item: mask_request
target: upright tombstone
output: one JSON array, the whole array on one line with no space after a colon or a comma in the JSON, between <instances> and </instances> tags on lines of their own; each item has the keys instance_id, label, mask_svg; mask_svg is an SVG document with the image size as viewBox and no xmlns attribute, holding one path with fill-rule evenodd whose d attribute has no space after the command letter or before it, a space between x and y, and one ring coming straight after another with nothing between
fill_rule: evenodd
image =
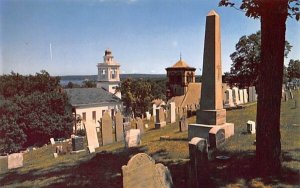
<instances>
[{"instance_id":1,"label":"upright tombstone","mask_svg":"<svg viewBox=\"0 0 300 188\"><path fill-rule=\"evenodd\" d=\"M232 89L233 93L233 101L235 105L240 105L241 104L240 101L239 96L240 98L239 93L239 89L237 87L233 87Z\"/></svg>"},{"instance_id":2,"label":"upright tombstone","mask_svg":"<svg viewBox=\"0 0 300 188\"><path fill-rule=\"evenodd\" d=\"M241 90L240 88L239 93L240 104L244 104L244 93L242 88Z\"/></svg>"},{"instance_id":3,"label":"upright tombstone","mask_svg":"<svg viewBox=\"0 0 300 188\"><path fill-rule=\"evenodd\" d=\"M113 143L112 126L112 120L110 116L108 111L107 111L103 114L102 121L102 144L103 146L106 145Z\"/></svg>"},{"instance_id":4,"label":"upright tombstone","mask_svg":"<svg viewBox=\"0 0 300 188\"><path fill-rule=\"evenodd\" d=\"M129 117L124 117L123 120L124 133L126 133L127 130L128 132L131 128L131 124L130 119Z\"/></svg>"},{"instance_id":5,"label":"upright tombstone","mask_svg":"<svg viewBox=\"0 0 300 188\"><path fill-rule=\"evenodd\" d=\"M213 10L209 12L206 18L205 43L204 49L203 68L202 83L200 104L200 108L197 112L196 121L197 124L190 124L188 130L188 139L190 140L194 137L200 137L208 140L210 129L214 127L225 130L225 137L227 138L233 135L234 131L234 124L230 123L226 123L226 111L223 107L222 78L221 56L220 23L220 19L218 14Z\"/></svg>"},{"instance_id":6,"label":"upright tombstone","mask_svg":"<svg viewBox=\"0 0 300 188\"><path fill-rule=\"evenodd\" d=\"M149 120L150 120L151 116L150 112L148 110L146 113L146 119Z\"/></svg>"},{"instance_id":7,"label":"upright tombstone","mask_svg":"<svg viewBox=\"0 0 300 188\"><path fill-rule=\"evenodd\" d=\"M179 131L182 132L188 130L188 122L186 116L182 116L179 121Z\"/></svg>"},{"instance_id":8,"label":"upright tombstone","mask_svg":"<svg viewBox=\"0 0 300 188\"><path fill-rule=\"evenodd\" d=\"M154 104L152 106L152 115L155 120L157 106L158 105Z\"/></svg>"},{"instance_id":9,"label":"upright tombstone","mask_svg":"<svg viewBox=\"0 0 300 188\"><path fill-rule=\"evenodd\" d=\"M136 123L136 129L139 129L141 134L144 134L145 130L144 132L144 127L143 120L142 119L138 117Z\"/></svg>"},{"instance_id":10,"label":"upright tombstone","mask_svg":"<svg viewBox=\"0 0 300 188\"><path fill-rule=\"evenodd\" d=\"M158 129L165 126L166 125L165 116L163 108L157 108L156 111L156 117L155 128Z\"/></svg>"},{"instance_id":11,"label":"upright tombstone","mask_svg":"<svg viewBox=\"0 0 300 188\"><path fill-rule=\"evenodd\" d=\"M55 143L55 142L54 138L50 138L51 145L54 145Z\"/></svg>"},{"instance_id":12,"label":"upright tombstone","mask_svg":"<svg viewBox=\"0 0 300 188\"><path fill-rule=\"evenodd\" d=\"M226 89L225 94L225 106L228 107L234 107L233 98L232 94L232 90L230 89Z\"/></svg>"},{"instance_id":13,"label":"upright tombstone","mask_svg":"<svg viewBox=\"0 0 300 188\"><path fill-rule=\"evenodd\" d=\"M126 131L125 143L125 147L129 148L131 147L135 147L141 144L141 136L140 129L131 129L128 131Z\"/></svg>"},{"instance_id":14,"label":"upright tombstone","mask_svg":"<svg viewBox=\"0 0 300 188\"><path fill-rule=\"evenodd\" d=\"M16 168L23 167L23 153L14 153L9 155L8 156L8 169L12 169Z\"/></svg>"},{"instance_id":15,"label":"upright tombstone","mask_svg":"<svg viewBox=\"0 0 300 188\"><path fill-rule=\"evenodd\" d=\"M144 153L139 153L135 155L129 160L127 165L122 166L123 183L123 187L126 188L169 188L173 187L173 183L171 175L167 167L159 163L155 165L155 162L151 157Z\"/></svg>"},{"instance_id":16,"label":"upright tombstone","mask_svg":"<svg viewBox=\"0 0 300 188\"><path fill-rule=\"evenodd\" d=\"M253 121L249 121L251 120L247 121L247 132L251 134L255 134L256 132L256 123Z\"/></svg>"},{"instance_id":17,"label":"upright tombstone","mask_svg":"<svg viewBox=\"0 0 300 188\"><path fill-rule=\"evenodd\" d=\"M189 165L189 188L196 188L205 187L207 186L207 182L209 178L208 165L208 145L207 140L202 138L194 137L189 143L189 156L190 160Z\"/></svg>"},{"instance_id":18,"label":"upright tombstone","mask_svg":"<svg viewBox=\"0 0 300 188\"><path fill-rule=\"evenodd\" d=\"M257 96L255 86L251 86L250 88L249 86L249 102L253 102L257 101Z\"/></svg>"},{"instance_id":19,"label":"upright tombstone","mask_svg":"<svg viewBox=\"0 0 300 188\"><path fill-rule=\"evenodd\" d=\"M169 105L168 116L168 123L172 123L176 122L176 118L175 107L175 102L171 102Z\"/></svg>"},{"instance_id":20,"label":"upright tombstone","mask_svg":"<svg viewBox=\"0 0 300 188\"><path fill-rule=\"evenodd\" d=\"M76 152L77 151L85 150L84 149L84 141L83 137L78 136L74 136L72 139L72 150Z\"/></svg>"},{"instance_id":21,"label":"upright tombstone","mask_svg":"<svg viewBox=\"0 0 300 188\"><path fill-rule=\"evenodd\" d=\"M248 96L247 89L243 89L243 95L244 103L248 103Z\"/></svg>"},{"instance_id":22,"label":"upright tombstone","mask_svg":"<svg viewBox=\"0 0 300 188\"><path fill-rule=\"evenodd\" d=\"M121 112L117 112L115 116L115 126L116 140L117 142L122 141L124 140L124 136L123 123L123 114L122 116Z\"/></svg>"},{"instance_id":23,"label":"upright tombstone","mask_svg":"<svg viewBox=\"0 0 300 188\"><path fill-rule=\"evenodd\" d=\"M96 125L94 121L86 121L84 125L85 127L86 135L89 148L90 147L98 148L99 147L99 143L96 129Z\"/></svg>"}]
</instances>

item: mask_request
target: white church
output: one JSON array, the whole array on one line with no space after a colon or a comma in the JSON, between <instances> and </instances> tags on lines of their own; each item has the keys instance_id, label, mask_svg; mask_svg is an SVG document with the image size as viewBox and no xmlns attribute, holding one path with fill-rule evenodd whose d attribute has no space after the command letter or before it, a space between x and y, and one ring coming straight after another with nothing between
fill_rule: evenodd
<instances>
[{"instance_id":1,"label":"white church","mask_svg":"<svg viewBox=\"0 0 300 188\"><path fill-rule=\"evenodd\" d=\"M107 49L103 57L103 62L97 64L98 70L97 88L78 88L66 89L64 90L67 94L72 107L72 111L75 117L80 117L82 120L82 124L80 127L76 127L76 129L82 129L84 124L90 126L99 126L98 122L106 110L113 117L117 111L122 111L123 107L121 99L121 92L116 88L120 86L120 65L114 61L113 56L111 50Z\"/></svg>"}]
</instances>

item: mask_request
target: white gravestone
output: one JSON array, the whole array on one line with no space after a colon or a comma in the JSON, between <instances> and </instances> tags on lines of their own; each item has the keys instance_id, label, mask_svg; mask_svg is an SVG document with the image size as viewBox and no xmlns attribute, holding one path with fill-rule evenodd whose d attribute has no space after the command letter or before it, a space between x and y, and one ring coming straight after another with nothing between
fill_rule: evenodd
<instances>
[{"instance_id":1,"label":"white gravestone","mask_svg":"<svg viewBox=\"0 0 300 188\"><path fill-rule=\"evenodd\" d=\"M256 123L253 121L249 121L251 120L247 121L247 131L248 133L255 134L256 132Z\"/></svg>"},{"instance_id":2,"label":"white gravestone","mask_svg":"<svg viewBox=\"0 0 300 188\"><path fill-rule=\"evenodd\" d=\"M55 143L55 142L54 138L50 138L50 141L53 146Z\"/></svg>"},{"instance_id":3,"label":"white gravestone","mask_svg":"<svg viewBox=\"0 0 300 188\"><path fill-rule=\"evenodd\" d=\"M12 169L16 168L23 167L23 153L14 153L9 155L8 156L8 169Z\"/></svg>"},{"instance_id":4,"label":"white gravestone","mask_svg":"<svg viewBox=\"0 0 300 188\"><path fill-rule=\"evenodd\" d=\"M248 96L247 89L243 89L243 93L244 103L248 103Z\"/></svg>"},{"instance_id":5,"label":"white gravestone","mask_svg":"<svg viewBox=\"0 0 300 188\"><path fill-rule=\"evenodd\" d=\"M241 90L240 88L239 93L240 104L244 104L244 93L242 88Z\"/></svg>"},{"instance_id":6,"label":"white gravestone","mask_svg":"<svg viewBox=\"0 0 300 188\"><path fill-rule=\"evenodd\" d=\"M89 153L94 153L95 151L95 147L93 146L88 146L88 149Z\"/></svg>"},{"instance_id":7,"label":"white gravestone","mask_svg":"<svg viewBox=\"0 0 300 188\"><path fill-rule=\"evenodd\" d=\"M141 134L140 129L132 129L126 132L125 142L125 146L128 148L137 146L141 144Z\"/></svg>"},{"instance_id":8,"label":"white gravestone","mask_svg":"<svg viewBox=\"0 0 300 188\"><path fill-rule=\"evenodd\" d=\"M240 104L239 95L239 91L237 87L233 87L232 89L233 93L233 101L235 105L239 105Z\"/></svg>"},{"instance_id":9,"label":"white gravestone","mask_svg":"<svg viewBox=\"0 0 300 188\"><path fill-rule=\"evenodd\" d=\"M88 121L84 124L85 126L86 136L87 138L88 146L94 146L92 147L97 148L99 147L99 143L96 129L96 123L93 121Z\"/></svg>"},{"instance_id":10,"label":"white gravestone","mask_svg":"<svg viewBox=\"0 0 300 188\"><path fill-rule=\"evenodd\" d=\"M225 102L225 106L228 107L234 107L233 99L232 94L232 90L230 89L226 89L225 94L225 99L226 97Z\"/></svg>"}]
</instances>

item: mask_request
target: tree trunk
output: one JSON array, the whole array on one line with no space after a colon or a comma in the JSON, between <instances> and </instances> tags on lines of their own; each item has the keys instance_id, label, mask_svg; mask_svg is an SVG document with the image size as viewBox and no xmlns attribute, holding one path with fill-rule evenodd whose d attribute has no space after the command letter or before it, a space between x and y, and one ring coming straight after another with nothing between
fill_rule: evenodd
<instances>
[{"instance_id":1,"label":"tree trunk","mask_svg":"<svg viewBox=\"0 0 300 188\"><path fill-rule=\"evenodd\" d=\"M256 151L256 155L258 171L261 176L280 175L281 165L281 153L280 130L280 116L281 98L283 74L284 55L285 43L285 37L288 0L262 0L260 8L261 12L261 64L259 65L258 88L257 120Z\"/></svg>"}]
</instances>

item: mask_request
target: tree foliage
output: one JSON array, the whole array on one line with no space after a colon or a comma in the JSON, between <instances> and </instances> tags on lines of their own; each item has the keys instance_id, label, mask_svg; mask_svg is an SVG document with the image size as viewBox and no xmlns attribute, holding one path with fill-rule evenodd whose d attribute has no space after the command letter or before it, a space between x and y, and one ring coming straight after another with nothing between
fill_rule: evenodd
<instances>
[{"instance_id":1,"label":"tree foliage","mask_svg":"<svg viewBox=\"0 0 300 188\"><path fill-rule=\"evenodd\" d=\"M255 33L248 36L242 36L236 45L236 51L230 55L232 62L231 68L229 73L225 73L225 81L231 86L235 85L241 88L252 86L257 84L258 76L258 68L261 61L261 32L259 31ZM288 54L290 52L292 47L287 40L285 43L285 58Z\"/></svg>"},{"instance_id":2,"label":"tree foliage","mask_svg":"<svg viewBox=\"0 0 300 188\"><path fill-rule=\"evenodd\" d=\"M19 151L22 148L34 145L38 145L39 146L49 142L49 138L54 137L66 137L70 135L72 131L73 121L72 115L67 108L69 106L66 94L62 92L59 86L59 77L51 77L46 71L42 71L34 76L33 75L25 76L14 73L7 75L0 76L0 140L1 145L0 152L10 153Z\"/></svg>"},{"instance_id":3,"label":"tree foliage","mask_svg":"<svg viewBox=\"0 0 300 188\"><path fill-rule=\"evenodd\" d=\"M295 60L291 59L288 65L287 71L288 73L289 79L298 78L300 78L300 60Z\"/></svg>"},{"instance_id":4,"label":"tree foliage","mask_svg":"<svg viewBox=\"0 0 300 188\"><path fill-rule=\"evenodd\" d=\"M166 80L152 80L134 79L128 78L122 81L120 89L122 94L122 100L127 112L131 112L130 111L134 112L137 116L141 116L141 114L145 114L146 111L150 110L151 106L151 101L154 99L159 98L164 100L166 99L165 92L165 86Z\"/></svg>"}]
</instances>

